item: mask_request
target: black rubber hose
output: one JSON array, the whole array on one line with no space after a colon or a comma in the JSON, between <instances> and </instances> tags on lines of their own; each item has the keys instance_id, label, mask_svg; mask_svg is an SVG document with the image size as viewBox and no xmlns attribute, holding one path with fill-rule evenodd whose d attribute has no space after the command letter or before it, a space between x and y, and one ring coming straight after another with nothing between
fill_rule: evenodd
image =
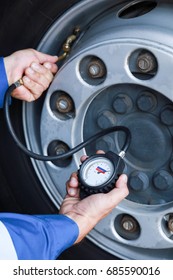
<instances>
[{"instance_id":1,"label":"black rubber hose","mask_svg":"<svg viewBox=\"0 0 173 280\"><path fill-rule=\"evenodd\" d=\"M111 133L119 131L123 131L126 135L125 139L124 144L120 150L126 152L130 144L131 139L131 135L130 131L127 127L121 126L114 126L103 130L92 136L67 152L54 156L41 155L27 149L21 142L16 135L16 134L13 128L10 117L9 106L11 99L11 95L12 91L18 87L20 85L18 83L14 83L7 89L4 100L4 108L5 118L7 125L9 131L13 139L18 147L26 154L30 157L36 159L36 160L47 161L61 160L66 159L70 157L75 153L92 143L92 142L97 140L99 138Z\"/></svg>"}]
</instances>

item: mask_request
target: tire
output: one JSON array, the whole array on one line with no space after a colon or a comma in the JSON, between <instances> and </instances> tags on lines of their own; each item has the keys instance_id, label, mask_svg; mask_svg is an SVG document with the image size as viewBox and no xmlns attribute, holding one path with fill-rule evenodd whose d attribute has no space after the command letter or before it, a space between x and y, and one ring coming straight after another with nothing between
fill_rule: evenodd
<instances>
[{"instance_id":1,"label":"tire","mask_svg":"<svg viewBox=\"0 0 173 280\"><path fill-rule=\"evenodd\" d=\"M154 1L150 0L128 1L101 0L65 1L36 1L17 1L7 1L1 5L1 26L5 27L0 33L1 47L1 54L5 56L16 50L29 47L33 47L44 52L62 55L62 47L67 37L73 33L75 26L80 27L80 33L73 45L70 53L66 60L59 64L60 69L46 95L33 104L22 104L16 100L12 106L12 117L16 131L22 140L26 142L27 147L37 152L43 151L49 154L55 153L55 147L72 147L91 136L96 132L113 125L125 125L130 128L132 135L131 145L125 157L126 167L125 171L129 177L128 183L130 194L108 217L99 223L82 243L62 254L61 258L76 259L172 259L172 251L173 183L172 179L173 167L172 139L173 129L173 110L171 93L172 81L167 73L172 71L173 56L172 51L173 44L172 39L171 15L173 8L173 1ZM2 138L0 144L1 157L0 161L2 182L1 211L13 211L23 213L57 213L65 192L64 182L72 171L76 170L79 165L81 152L77 153L72 160L63 164L59 162L44 163L29 159L20 151L16 148L6 129L1 111L1 123L0 127ZM88 154L94 154L96 149L112 150L118 153L124 138L120 133L115 136L106 136L95 142L84 150ZM68 112L62 112L60 106L55 104L62 92L68 104L72 105ZM98 70L98 76L94 73ZM161 23L160 18L164 19Z\"/></svg>"}]
</instances>

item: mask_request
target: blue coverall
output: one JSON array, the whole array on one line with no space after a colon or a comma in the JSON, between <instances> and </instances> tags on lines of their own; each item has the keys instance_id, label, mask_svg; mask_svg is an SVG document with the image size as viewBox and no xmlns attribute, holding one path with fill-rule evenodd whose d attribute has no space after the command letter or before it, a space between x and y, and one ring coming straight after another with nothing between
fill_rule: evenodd
<instances>
[{"instance_id":1,"label":"blue coverall","mask_svg":"<svg viewBox=\"0 0 173 280\"><path fill-rule=\"evenodd\" d=\"M57 259L61 252L73 245L77 238L79 234L79 230L77 224L73 220L68 217L64 215L28 215L12 213L0 213L0 259L3 260L11 259L30 260L50 260ZM8 87L8 83L5 69L4 64L4 60L2 56L0 59L0 108L4 107L3 106L3 102L5 93Z\"/></svg>"}]
</instances>

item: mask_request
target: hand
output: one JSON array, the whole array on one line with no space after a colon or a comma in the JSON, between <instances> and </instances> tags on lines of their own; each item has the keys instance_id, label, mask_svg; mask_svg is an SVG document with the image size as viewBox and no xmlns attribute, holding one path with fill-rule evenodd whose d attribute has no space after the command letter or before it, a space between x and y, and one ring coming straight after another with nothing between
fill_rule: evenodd
<instances>
[{"instance_id":1,"label":"hand","mask_svg":"<svg viewBox=\"0 0 173 280\"><path fill-rule=\"evenodd\" d=\"M60 213L68 216L78 224L79 230L79 234L78 238L75 243L80 242L94 227L98 222L109 214L128 194L127 181L127 176L124 174L120 176L116 183L115 188L106 194L101 193L88 196L81 201L79 195L78 180L77 173L73 173L70 178L66 185L67 187L67 194L62 204L60 209ZM82 156L81 161L86 160L86 156Z\"/></svg>"},{"instance_id":2,"label":"hand","mask_svg":"<svg viewBox=\"0 0 173 280\"><path fill-rule=\"evenodd\" d=\"M10 85L18 80L22 77L24 85L19 87L13 91L12 96L19 99L30 102L35 100L40 97L43 92L48 88L53 79L53 74L55 74L58 69L56 63L58 59L58 56L53 56L39 52L33 49L28 49L24 50L18 51L9 56L4 58L4 62L7 75L8 83Z\"/></svg>"}]
</instances>

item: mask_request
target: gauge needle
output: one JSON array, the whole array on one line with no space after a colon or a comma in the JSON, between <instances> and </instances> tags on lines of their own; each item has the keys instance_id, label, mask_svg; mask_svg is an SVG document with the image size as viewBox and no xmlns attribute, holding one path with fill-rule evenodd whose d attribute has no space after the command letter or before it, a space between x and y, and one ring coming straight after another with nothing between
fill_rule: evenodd
<instances>
[{"instance_id":1,"label":"gauge needle","mask_svg":"<svg viewBox=\"0 0 173 280\"><path fill-rule=\"evenodd\" d=\"M97 170L97 174L103 174L109 171L110 170L106 170L98 166L96 169Z\"/></svg>"}]
</instances>

